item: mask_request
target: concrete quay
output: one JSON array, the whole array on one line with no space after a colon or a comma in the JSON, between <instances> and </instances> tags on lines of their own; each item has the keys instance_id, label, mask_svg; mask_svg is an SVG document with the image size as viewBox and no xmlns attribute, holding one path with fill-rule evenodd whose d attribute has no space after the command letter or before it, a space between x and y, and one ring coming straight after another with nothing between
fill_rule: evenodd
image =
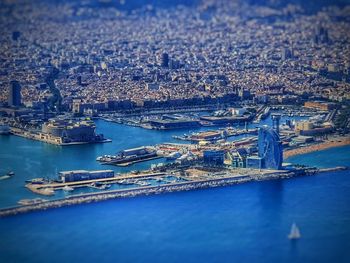
<instances>
[{"instance_id":1,"label":"concrete quay","mask_svg":"<svg viewBox=\"0 0 350 263\"><path fill-rule=\"evenodd\" d=\"M23 138L39 141L54 145L61 146L81 145L86 144L104 143L108 143L113 141L110 139L97 140L93 141L77 142L70 142L68 143L60 142L56 139L52 138L41 138L39 134L33 133L35 132L26 131L16 128L12 128L11 132L12 134Z\"/></svg>"},{"instance_id":2,"label":"concrete quay","mask_svg":"<svg viewBox=\"0 0 350 263\"><path fill-rule=\"evenodd\" d=\"M52 183L40 184L30 183L25 185L28 189L35 193L43 195L52 195L50 191L46 191L46 189L51 189L54 191L59 189L63 189L65 186L74 187L72 188L81 187L85 187L90 184L98 182L105 183L116 183L119 181L127 179L141 179L145 178L162 176L167 175L164 173L149 173L145 174L130 174L121 176L117 176L109 178L105 178L90 180L79 181L62 183Z\"/></svg>"}]
</instances>

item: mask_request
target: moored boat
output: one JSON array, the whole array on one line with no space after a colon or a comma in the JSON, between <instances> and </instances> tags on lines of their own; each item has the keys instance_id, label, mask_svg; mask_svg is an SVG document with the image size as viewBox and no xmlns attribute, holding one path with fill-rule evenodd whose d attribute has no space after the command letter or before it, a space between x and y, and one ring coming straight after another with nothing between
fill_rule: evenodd
<instances>
[{"instance_id":1,"label":"moored boat","mask_svg":"<svg viewBox=\"0 0 350 263\"><path fill-rule=\"evenodd\" d=\"M62 190L65 191L72 191L75 189L67 185L63 187Z\"/></svg>"}]
</instances>

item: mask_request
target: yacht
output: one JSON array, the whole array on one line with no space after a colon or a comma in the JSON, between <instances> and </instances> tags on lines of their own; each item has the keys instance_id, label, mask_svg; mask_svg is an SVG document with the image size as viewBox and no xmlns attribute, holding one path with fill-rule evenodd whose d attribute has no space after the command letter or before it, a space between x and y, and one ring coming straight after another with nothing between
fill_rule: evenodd
<instances>
[{"instance_id":1,"label":"yacht","mask_svg":"<svg viewBox=\"0 0 350 263\"><path fill-rule=\"evenodd\" d=\"M14 177L14 172L12 171L10 172L9 172L2 176L0 176L0 180L3 180L11 178L13 175Z\"/></svg>"},{"instance_id":2,"label":"yacht","mask_svg":"<svg viewBox=\"0 0 350 263\"><path fill-rule=\"evenodd\" d=\"M65 191L72 191L75 189L67 185L63 187L62 190Z\"/></svg>"},{"instance_id":3,"label":"yacht","mask_svg":"<svg viewBox=\"0 0 350 263\"><path fill-rule=\"evenodd\" d=\"M101 187L102 190L108 189L113 185L109 184L105 184L102 186Z\"/></svg>"}]
</instances>

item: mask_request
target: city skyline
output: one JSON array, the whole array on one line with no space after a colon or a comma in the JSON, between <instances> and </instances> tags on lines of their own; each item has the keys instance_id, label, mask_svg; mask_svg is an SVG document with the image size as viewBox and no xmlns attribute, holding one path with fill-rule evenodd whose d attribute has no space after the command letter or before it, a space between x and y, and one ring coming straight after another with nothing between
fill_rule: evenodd
<instances>
[{"instance_id":1,"label":"city skyline","mask_svg":"<svg viewBox=\"0 0 350 263\"><path fill-rule=\"evenodd\" d=\"M217 262L349 262L350 256L347 245L350 237L350 1L344 0L86 0L5 0L0 3L0 262Z\"/></svg>"}]
</instances>

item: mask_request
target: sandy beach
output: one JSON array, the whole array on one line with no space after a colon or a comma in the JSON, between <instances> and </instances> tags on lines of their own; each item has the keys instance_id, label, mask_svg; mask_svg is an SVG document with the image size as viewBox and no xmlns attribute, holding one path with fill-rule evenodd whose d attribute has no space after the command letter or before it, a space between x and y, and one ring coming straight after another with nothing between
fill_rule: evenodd
<instances>
[{"instance_id":1,"label":"sandy beach","mask_svg":"<svg viewBox=\"0 0 350 263\"><path fill-rule=\"evenodd\" d=\"M348 145L350 145L350 138L349 136L345 136L343 137L333 137L324 142L303 147L301 147L296 149L288 150L284 151L284 159L293 156L308 153L323 150L330 148Z\"/></svg>"}]
</instances>

